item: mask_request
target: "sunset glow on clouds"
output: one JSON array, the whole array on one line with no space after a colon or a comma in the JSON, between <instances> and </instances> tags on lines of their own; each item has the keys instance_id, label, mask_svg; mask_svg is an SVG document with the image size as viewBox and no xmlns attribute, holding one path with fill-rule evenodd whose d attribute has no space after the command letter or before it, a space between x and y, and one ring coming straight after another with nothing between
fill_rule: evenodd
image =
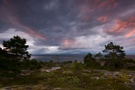
<instances>
[{"instance_id":1,"label":"sunset glow on clouds","mask_svg":"<svg viewBox=\"0 0 135 90\"><path fill-rule=\"evenodd\" d=\"M134 35L135 33L135 17L128 17L130 18L125 18L127 19L122 21L120 20L115 20L115 23L113 27L108 30L107 31L107 32L114 33L124 33L125 35L125 37L130 37Z\"/></svg>"},{"instance_id":2,"label":"sunset glow on clouds","mask_svg":"<svg viewBox=\"0 0 135 90\"><path fill-rule=\"evenodd\" d=\"M108 21L108 17L106 16L101 16L96 19L100 22L104 22Z\"/></svg>"},{"instance_id":3,"label":"sunset glow on clouds","mask_svg":"<svg viewBox=\"0 0 135 90\"><path fill-rule=\"evenodd\" d=\"M124 50L129 54L135 54L134 50L135 48L135 9L134 11L135 5L135 0L0 0L0 47L2 47L2 41L7 40L14 36L14 35L18 35L22 37L27 39L27 44L29 45L29 49L30 53L35 54L53 54L60 53L58 54L66 53L75 54L92 52L90 53L96 53L104 49L104 45L110 43L108 42L113 42L122 46L124 46Z\"/></svg>"},{"instance_id":4,"label":"sunset glow on clouds","mask_svg":"<svg viewBox=\"0 0 135 90\"><path fill-rule=\"evenodd\" d=\"M3 0L3 5L1 5L1 9L0 10L3 17L1 18L3 22L7 22L6 23L13 26L14 27L20 28L21 29L27 33L31 35L33 35L38 38L41 39L45 40L45 37L44 37L36 32L34 32L36 31L31 28L25 25L20 21L19 20L15 12L16 11L14 7L11 7L13 6L9 3L13 1L11 0L12 1L8 0ZM14 9L14 10L12 13L12 9Z\"/></svg>"}]
</instances>

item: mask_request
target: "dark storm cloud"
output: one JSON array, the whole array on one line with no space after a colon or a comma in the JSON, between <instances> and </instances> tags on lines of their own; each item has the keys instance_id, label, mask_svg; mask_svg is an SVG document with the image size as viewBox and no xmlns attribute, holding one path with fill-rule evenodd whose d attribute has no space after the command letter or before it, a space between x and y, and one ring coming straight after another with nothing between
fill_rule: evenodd
<instances>
[{"instance_id":1,"label":"dark storm cloud","mask_svg":"<svg viewBox=\"0 0 135 90\"><path fill-rule=\"evenodd\" d=\"M19 16L22 22L29 26L34 27L36 29L41 29L47 27L49 27L55 25L62 25L65 20L65 18L67 19L68 17L68 13L69 15L70 10L72 10L72 6L70 6L65 2L70 2L66 0L62 1L58 0L29 0L25 1L19 0L13 0L13 2L12 2L17 9L17 13ZM68 5L65 5L66 4Z\"/></svg>"},{"instance_id":2,"label":"dark storm cloud","mask_svg":"<svg viewBox=\"0 0 135 90\"><path fill-rule=\"evenodd\" d=\"M1 22L0 23L0 33L1 33L7 29L10 27L5 24Z\"/></svg>"},{"instance_id":3,"label":"dark storm cloud","mask_svg":"<svg viewBox=\"0 0 135 90\"><path fill-rule=\"evenodd\" d=\"M0 42L3 42L3 39L0 39Z\"/></svg>"},{"instance_id":4,"label":"dark storm cloud","mask_svg":"<svg viewBox=\"0 0 135 90\"><path fill-rule=\"evenodd\" d=\"M43 46L60 46L59 50L69 50L75 48L73 49L79 50L75 47L70 47L71 43L75 44L76 42L76 38L84 36L86 37L89 36L94 36L99 35L99 28L100 30L102 25L103 27L102 29L104 34L115 36L125 35L129 36L133 33L135 33L134 29L134 25L132 25L134 22L134 18L132 21L131 19L135 14L134 10L135 6L135 0L83 0L1 0L0 3L0 15L0 33L9 28L13 27L24 32L29 34L30 35L34 38L35 37L39 39L34 39L34 45ZM130 23L130 26L129 24L125 24L125 22Z\"/></svg>"},{"instance_id":5,"label":"dark storm cloud","mask_svg":"<svg viewBox=\"0 0 135 90\"><path fill-rule=\"evenodd\" d=\"M38 49L33 51L34 53L32 54L37 54L38 51L38 54L42 54L49 50L48 48L40 48L42 49Z\"/></svg>"}]
</instances>

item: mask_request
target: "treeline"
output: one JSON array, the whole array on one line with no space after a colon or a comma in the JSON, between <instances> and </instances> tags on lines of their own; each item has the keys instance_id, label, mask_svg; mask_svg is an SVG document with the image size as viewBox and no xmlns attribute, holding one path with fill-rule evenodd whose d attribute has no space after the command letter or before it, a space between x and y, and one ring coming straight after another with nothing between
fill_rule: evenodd
<instances>
[{"instance_id":1,"label":"treeline","mask_svg":"<svg viewBox=\"0 0 135 90\"><path fill-rule=\"evenodd\" d=\"M110 44L105 45L105 49L101 52L103 53L100 52L94 55L93 55L90 53L87 54L84 58L84 63L85 67L98 68L107 68L111 70L124 69L130 69L135 70L135 60L131 59L125 57L126 55L125 51L124 51L122 46L117 45L113 44L113 42L108 43Z\"/></svg>"},{"instance_id":2,"label":"treeline","mask_svg":"<svg viewBox=\"0 0 135 90\"><path fill-rule=\"evenodd\" d=\"M3 48L4 49L0 48L0 78L6 77L4 78L12 77L16 77L20 76L22 71L27 70L35 70L41 68L41 63L33 59L32 61L30 58L31 56L27 50L27 48L30 46L26 45L26 39L23 39L18 36L15 36L9 40L5 41L3 41Z\"/></svg>"}]
</instances>

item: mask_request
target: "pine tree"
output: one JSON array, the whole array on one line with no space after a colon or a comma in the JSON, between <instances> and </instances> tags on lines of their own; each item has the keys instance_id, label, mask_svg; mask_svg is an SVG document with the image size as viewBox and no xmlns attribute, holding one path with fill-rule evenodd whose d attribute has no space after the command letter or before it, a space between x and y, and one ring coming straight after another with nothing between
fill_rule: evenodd
<instances>
[{"instance_id":1,"label":"pine tree","mask_svg":"<svg viewBox=\"0 0 135 90\"><path fill-rule=\"evenodd\" d=\"M20 59L20 60L25 58L29 59L31 55L28 53L27 48L30 46L26 45L26 39L24 39L20 38L17 34L17 36L15 36L9 40L5 41L3 41L4 50L8 52L7 53L11 55L12 57L16 59Z\"/></svg>"},{"instance_id":2,"label":"pine tree","mask_svg":"<svg viewBox=\"0 0 135 90\"><path fill-rule=\"evenodd\" d=\"M111 59L120 59L125 58L125 51L123 51L123 47L118 45L114 45L113 42L111 42L107 45L105 45L105 50L104 48L103 52L106 53L106 58Z\"/></svg>"},{"instance_id":3,"label":"pine tree","mask_svg":"<svg viewBox=\"0 0 135 90\"><path fill-rule=\"evenodd\" d=\"M125 55L125 51L123 51L123 47L118 45L113 44L113 42L111 42L107 45L105 45L105 49L103 51L105 54L106 66L108 66L112 68L112 69L116 69L122 67L120 66L124 66L122 64L123 58L124 60L126 53Z\"/></svg>"}]
</instances>

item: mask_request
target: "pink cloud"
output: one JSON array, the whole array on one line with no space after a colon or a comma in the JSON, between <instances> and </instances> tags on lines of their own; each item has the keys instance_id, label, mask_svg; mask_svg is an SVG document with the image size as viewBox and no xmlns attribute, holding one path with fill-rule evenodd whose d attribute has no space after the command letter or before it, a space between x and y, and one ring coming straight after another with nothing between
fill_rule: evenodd
<instances>
[{"instance_id":1,"label":"pink cloud","mask_svg":"<svg viewBox=\"0 0 135 90\"><path fill-rule=\"evenodd\" d=\"M1 6L0 12L1 10L1 15L4 17L0 19L2 20L2 21L14 26L20 28L29 34L43 40L46 40L46 38L40 34L38 33L33 29L29 27L22 23L16 15L14 11L15 11L15 10L11 4L10 5L10 0L4 0L4 4L5 5Z\"/></svg>"},{"instance_id":2,"label":"pink cloud","mask_svg":"<svg viewBox=\"0 0 135 90\"><path fill-rule=\"evenodd\" d=\"M127 28L128 27L128 23L126 22L121 21L119 20L115 20L116 23L115 23L114 27L109 30L112 32L120 32Z\"/></svg>"},{"instance_id":3,"label":"pink cloud","mask_svg":"<svg viewBox=\"0 0 135 90\"><path fill-rule=\"evenodd\" d=\"M118 4L118 0L95 0L95 3L97 7L101 9L105 8L110 9L115 8Z\"/></svg>"},{"instance_id":4,"label":"pink cloud","mask_svg":"<svg viewBox=\"0 0 135 90\"><path fill-rule=\"evenodd\" d=\"M115 24L111 29L110 27L108 32L107 30L106 32L115 33L123 33L124 32L125 33L125 37L130 37L134 35L135 33L135 17L133 16L134 17L130 17L125 20L115 20Z\"/></svg>"},{"instance_id":5,"label":"pink cloud","mask_svg":"<svg viewBox=\"0 0 135 90\"><path fill-rule=\"evenodd\" d=\"M102 22L107 22L108 20L108 16L101 16L97 18L97 21Z\"/></svg>"},{"instance_id":6,"label":"pink cloud","mask_svg":"<svg viewBox=\"0 0 135 90\"><path fill-rule=\"evenodd\" d=\"M71 46L72 43L73 45L74 41L69 39L65 39L65 41L64 39L62 43L64 48L67 48Z\"/></svg>"},{"instance_id":7,"label":"pink cloud","mask_svg":"<svg viewBox=\"0 0 135 90\"><path fill-rule=\"evenodd\" d=\"M81 16L81 20L84 21L88 21L92 18L90 17L94 17L93 16L96 10L97 11L102 9L107 10L109 10L115 8L117 5L118 7L118 0L79 0L79 2L83 5L79 8L80 10ZM105 22L107 19L107 17L101 17L97 20L101 20L101 19Z\"/></svg>"}]
</instances>

